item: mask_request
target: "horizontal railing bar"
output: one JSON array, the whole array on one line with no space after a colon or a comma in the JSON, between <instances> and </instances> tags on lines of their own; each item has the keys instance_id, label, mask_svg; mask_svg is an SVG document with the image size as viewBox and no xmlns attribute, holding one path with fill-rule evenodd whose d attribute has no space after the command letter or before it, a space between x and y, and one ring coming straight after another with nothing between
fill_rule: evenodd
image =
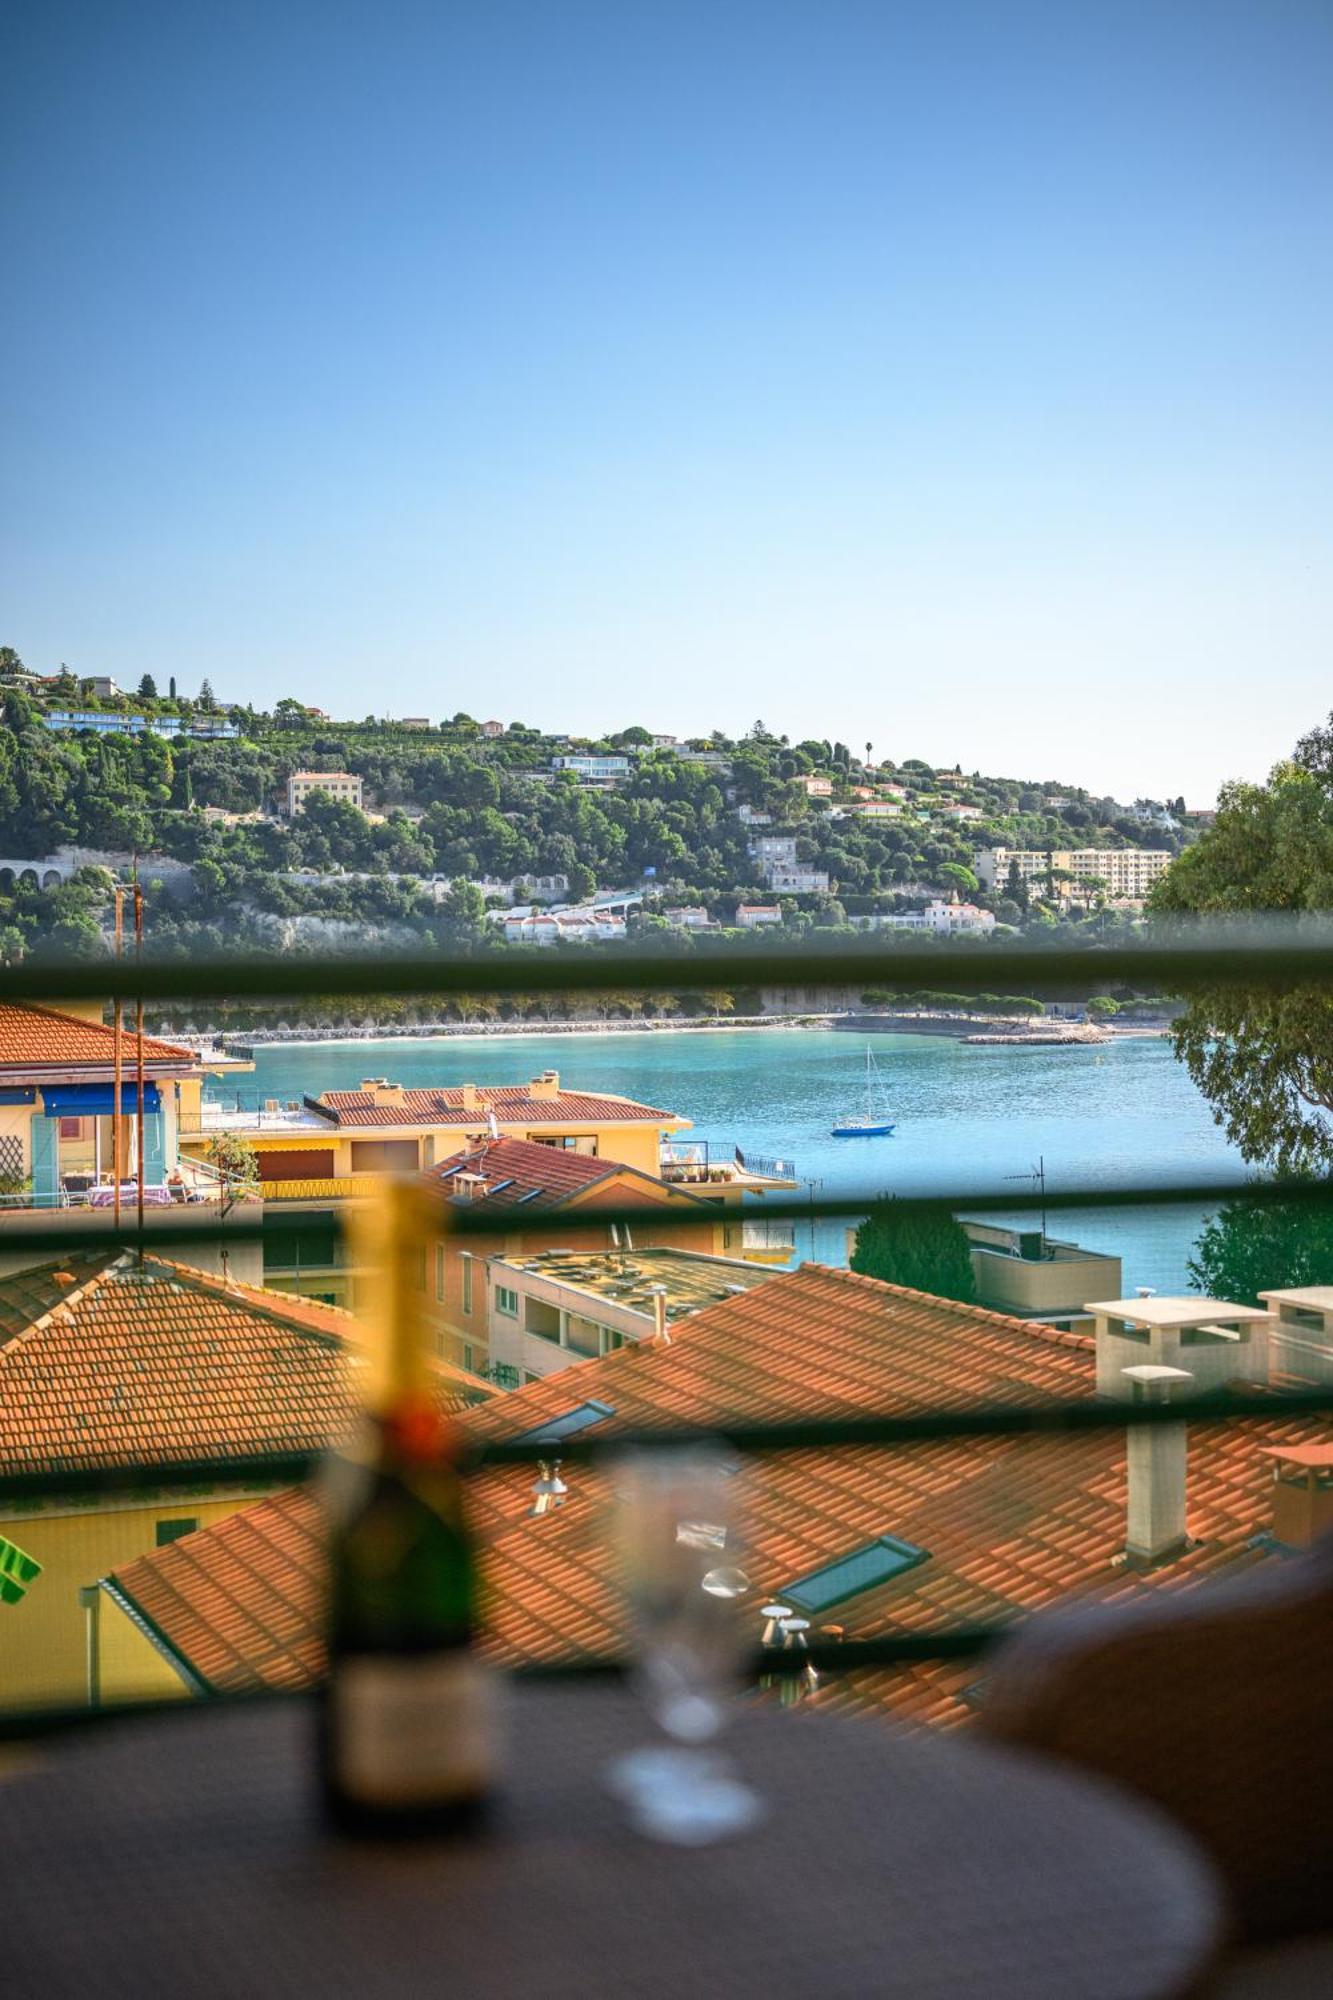
<instances>
[{"instance_id":1,"label":"horizontal railing bar","mask_svg":"<svg viewBox=\"0 0 1333 2000\"><path fill-rule=\"evenodd\" d=\"M868 980L903 990L947 988L962 991L1021 990L1025 982L1053 989L1124 983L1182 992L1227 982L1278 989L1333 978L1333 936L1292 943L1290 929L1258 923L1165 942L1129 942L1069 949L1027 944L887 945L878 939L854 946L793 951L700 949L688 959L611 946L585 957L553 952L539 959L519 953L452 956L191 959L187 961L102 960L56 965L31 962L5 969L1 989L10 1000L113 998L164 1000L405 995L565 993L634 989L647 991L733 987L839 987Z\"/></svg>"},{"instance_id":2,"label":"horizontal railing bar","mask_svg":"<svg viewBox=\"0 0 1333 2000\"><path fill-rule=\"evenodd\" d=\"M1210 1179L1155 1182L1131 1187L1085 1184L1072 1188L966 1189L894 1194L895 1211L902 1216L945 1210L996 1213L1144 1207L1178 1203L1195 1205L1240 1199L1257 1204L1306 1201L1313 1206L1333 1203L1333 1182L1321 1180L1259 1182ZM222 1223L190 1210L146 1210L142 1238L129 1203L118 1230L112 1217L97 1211L38 1211L20 1221L15 1210L0 1216L0 1253L123 1247L170 1255L172 1247L200 1241L226 1245L259 1240L274 1227L300 1229L302 1221L285 1209L266 1208L261 1215L251 1203ZM767 1195L760 1205L729 1205L705 1200L698 1214L657 1201L599 1205L595 1210L570 1202L553 1203L539 1211L543 1229L562 1223L584 1227L669 1221L672 1227L712 1228L720 1222L813 1221L863 1215L885 1196L885 1189L868 1187L819 1198ZM501 1215L449 1207L448 1230L459 1235L501 1238L509 1227ZM329 1216L340 1230L346 1203L330 1197L331 1207L314 1212Z\"/></svg>"},{"instance_id":3,"label":"horizontal railing bar","mask_svg":"<svg viewBox=\"0 0 1333 2000\"><path fill-rule=\"evenodd\" d=\"M959 1409L747 1424L728 1423L616 1432L600 1441L583 1434L555 1443L518 1439L476 1440L474 1466L526 1465L558 1457L562 1464L603 1463L633 1449L662 1450L719 1442L745 1454L817 1449L865 1448L946 1441L972 1437L993 1438L1072 1434L1184 1421L1195 1424L1251 1420L1281 1423L1303 1416L1333 1415L1333 1387L1264 1393L1216 1392L1169 1404L1146 1404L1103 1398L1034 1404L982 1404ZM322 1454L296 1452L194 1461L0 1473L0 1500L124 1494L184 1485L299 1482L317 1468Z\"/></svg>"},{"instance_id":4,"label":"horizontal railing bar","mask_svg":"<svg viewBox=\"0 0 1333 2000\"><path fill-rule=\"evenodd\" d=\"M228 1247L261 1239L266 1230L260 1212L248 1203L244 1215L235 1214L220 1222L215 1212L210 1220L189 1209L146 1209L142 1234L138 1228L133 1197L124 1202L119 1228L111 1212L58 1210L25 1212L20 1222L16 1210L0 1216L0 1256L18 1252L78 1250L93 1252L117 1247L127 1250L143 1249L171 1257L174 1246L202 1242Z\"/></svg>"},{"instance_id":5,"label":"horizontal railing bar","mask_svg":"<svg viewBox=\"0 0 1333 2000\"><path fill-rule=\"evenodd\" d=\"M744 1454L810 1449L865 1448L977 1437L999 1438L1092 1432L1165 1423L1233 1422L1249 1419L1284 1422L1300 1416L1333 1414L1333 1387L1262 1393L1211 1392L1169 1404L1129 1402L1110 1397L1024 1405L972 1405L959 1409L743 1424L721 1421L711 1426L619 1431L600 1441L585 1433L554 1444L512 1439L484 1441L477 1452L481 1463L495 1465L559 1458L563 1464L601 1462L636 1449L658 1450L696 1444L723 1443Z\"/></svg>"},{"instance_id":6,"label":"horizontal railing bar","mask_svg":"<svg viewBox=\"0 0 1333 2000\"><path fill-rule=\"evenodd\" d=\"M746 1683L764 1677L795 1678L812 1665L823 1675L977 1656L1014 1632L1020 1620L1013 1624L947 1628L861 1640L813 1641L806 1650L758 1647L746 1658L742 1678ZM175 1698L114 1701L96 1706L64 1704L0 1710L0 1741L36 1740L77 1730L195 1715L201 1706L215 1711L309 1702L309 1691L256 1689L231 1694L204 1693L192 1701ZM518 1663L506 1670L506 1677L523 1684L617 1681L626 1677L629 1663L620 1656Z\"/></svg>"},{"instance_id":7,"label":"horizontal railing bar","mask_svg":"<svg viewBox=\"0 0 1333 2000\"><path fill-rule=\"evenodd\" d=\"M1181 1203L1193 1205L1242 1198L1260 1205L1290 1201L1333 1205L1333 1182L1325 1180L1262 1182L1211 1179L1157 1182L1137 1187L1082 1185L1074 1188L1001 1190L989 1189L892 1193L895 1214L904 1217L943 1210L997 1212L1045 1210L1055 1212L1093 1207L1130 1208ZM698 1217L660 1201L581 1206L575 1201L550 1204L539 1211L543 1230L558 1223L584 1227L669 1221L670 1226L708 1227L723 1222L809 1221L864 1214L887 1196L882 1186L815 1198L767 1195L756 1206L709 1204L710 1213ZM496 1211L488 1218L462 1207L450 1207L449 1231L460 1235L502 1237L509 1226L502 1217L515 1211ZM548 1252L515 1252L515 1262ZM619 1254L615 1250L582 1254Z\"/></svg>"}]
</instances>

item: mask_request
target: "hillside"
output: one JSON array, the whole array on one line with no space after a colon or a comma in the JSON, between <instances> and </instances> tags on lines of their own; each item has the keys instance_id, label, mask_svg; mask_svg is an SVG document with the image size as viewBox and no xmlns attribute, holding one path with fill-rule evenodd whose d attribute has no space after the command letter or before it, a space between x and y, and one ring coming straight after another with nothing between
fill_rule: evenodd
<instances>
[{"instance_id":1,"label":"hillside","mask_svg":"<svg viewBox=\"0 0 1333 2000\"><path fill-rule=\"evenodd\" d=\"M334 723L286 699L268 713L204 702L103 694L69 676L38 683L0 651L0 862L0 952L11 959L33 949L86 953L102 949L110 877L86 868L56 889L23 882L23 865L80 849L116 872L138 851L144 880L168 885L150 898L150 935L163 951L239 942L256 949L327 943L332 923L398 941L495 938L482 921L486 902L574 901L611 889L643 895L630 928L665 926L674 907L689 905L698 924L731 926L738 903L776 902L788 930L878 922L918 910L929 898L957 895L1010 925L1086 921L1054 883L979 889L973 859L984 849L1180 848L1195 829L1183 810L1097 797L1066 781L998 778L811 740L793 743L758 723L739 741L717 734L676 743L634 726L592 743L516 725L480 724L461 712L437 728L380 722ZM289 816L286 780L294 772L349 773L361 780L364 809L318 792Z\"/></svg>"}]
</instances>

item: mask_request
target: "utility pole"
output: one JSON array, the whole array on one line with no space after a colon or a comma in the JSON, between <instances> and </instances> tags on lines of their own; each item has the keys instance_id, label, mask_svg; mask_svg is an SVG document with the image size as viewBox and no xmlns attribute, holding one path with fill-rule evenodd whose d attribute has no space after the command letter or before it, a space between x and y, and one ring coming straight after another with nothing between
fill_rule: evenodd
<instances>
[{"instance_id":1,"label":"utility pole","mask_svg":"<svg viewBox=\"0 0 1333 2000\"><path fill-rule=\"evenodd\" d=\"M138 1262L143 1266L145 1161L144 1155L145 1116L144 1042L144 1000L141 978L135 1003L136 1025L136 1117ZM142 973L143 921L143 895L138 876L137 854L134 861L133 894L136 972Z\"/></svg>"},{"instance_id":2,"label":"utility pole","mask_svg":"<svg viewBox=\"0 0 1333 2000\"><path fill-rule=\"evenodd\" d=\"M122 1052L123 1002L118 992L114 1002L114 1075L112 1125L114 1226L118 1235L121 1219L123 1057ZM123 953L124 887L117 884L114 893L114 951L118 965Z\"/></svg>"}]
</instances>

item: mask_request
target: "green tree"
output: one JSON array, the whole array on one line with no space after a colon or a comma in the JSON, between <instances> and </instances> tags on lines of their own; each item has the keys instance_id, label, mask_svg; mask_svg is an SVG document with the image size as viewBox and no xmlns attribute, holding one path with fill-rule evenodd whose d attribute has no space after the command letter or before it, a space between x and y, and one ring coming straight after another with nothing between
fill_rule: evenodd
<instances>
[{"instance_id":1,"label":"green tree","mask_svg":"<svg viewBox=\"0 0 1333 2000\"><path fill-rule=\"evenodd\" d=\"M1333 1203L1325 1198L1296 1198L1254 1201L1239 1197L1229 1201L1206 1222L1187 1265L1191 1288L1205 1296L1238 1304L1258 1306L1260 1290L1333 1284Z\"/></svg>"},{"instance_id":2,"label":"green tree","mask_svg":"<svg viewBox=\"0 0 1333 2000\"><path fill-rule=\"evenodd\" d=\"M223 1131L214 1134L208 1142L207 1160L229 1184L229 1192L235 1194L257 1190L260 1180L259 1158L254 1148L239 1134Z\"/></svg>"},{"instance_id":3,"label":"green tree","mask_svg":"<svg viewBox=\"0 0 1333 2000\"><path fill-rule=\"evenodd\" d=\"M205 712L215 712L218 706L217 701L209 680L205 678L201 685L198 700L198 707Z\"/></svg>"},{"instance_id":4,"label":"green tree","mask_svg":"<svg viewBox=\"0 0 1333 2000\"><path fill-rule=\"evenodd\" d=\"M485 921L485 900L481 890L474 882L460 878L452 883L441 907L446 922L455 930L474 934L480 931Z\"/></svg>"},{"instance_id":5,"label":"green tree","mask_svg":"<svg viewBox=\"0 0 1333 2000\"><path fill-rule=\"evenodd\" d=\"M942 1298L971 1302L976 1293L967 1235L947 1207L906 1210L891 1196L879 1201L857 1229L850 1267L855 1272Z\"/></svg>"},{"instance_id":6,"label":"green tree","mask_svg":"<svg viewBox=\"0 0 1333 2000\"><path fill-rule=\"evenodd\" d=\"M1230 983L1195 991L1172 1028L1174 1050L1212 1107L1215 1117L1249 1162L1270 1164L1283 1173L1327 1171L1333 1167L1333 998L1316 984L1265 990ZM1177 858L1154 890L1150 905L1156 913L1201 913L1232 921L1241 912L1279 911L1304 913L1333 910L1333 727L1304 738L1293 760L1276 766L1266 785L1234 783L1223 788L1214 826Z\"/></svg>"},{"instance_id":7,"label":"green tree","mask_svg":"<svg viewBox=\"0 0 1333 2000\"><path fill-rule=\"evenodd\" d=\"M137 691L139 698L147 700L155 700L157 696L157 687L152 674L146 673L141 676Z\"/></svg>"}]
</instances>

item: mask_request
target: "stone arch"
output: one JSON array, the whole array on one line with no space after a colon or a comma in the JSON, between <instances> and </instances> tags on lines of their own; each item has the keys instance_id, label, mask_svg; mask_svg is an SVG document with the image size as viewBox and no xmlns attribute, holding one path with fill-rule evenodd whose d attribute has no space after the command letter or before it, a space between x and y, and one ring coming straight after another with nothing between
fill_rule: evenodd
<instances>
[{"instance_id":1,"label":"stone arch","mask_svg":"<svg viewBox=\"0 0 1333 2000\"><path fill-rule=\"evenodd\" d=\"M16 885L15 871L11 866L0 867L0 891L7 893L12 893Z\"/></svg>"},{"instance_id":2,"label":"stone arch","mask_svg":"<svg viewBox=\"0 0 1333 2000\"><path fill-rule=\"evenodd\" d=\"M60 886L65 878L59 869L47 869L42 876L41 886L45 891Z\"/></svg>"},{"instance_id":3,"label":"stone arch","mask_svg":"<svg viewBox=\"0 0 1333 2000\"><path fill-rule=\"evenodd\" d=\"M19 877L19 882L21 886L37 889L39 885L37 873L33 868L29 867L23 869Z\"/></svg>"}]
</instances>

